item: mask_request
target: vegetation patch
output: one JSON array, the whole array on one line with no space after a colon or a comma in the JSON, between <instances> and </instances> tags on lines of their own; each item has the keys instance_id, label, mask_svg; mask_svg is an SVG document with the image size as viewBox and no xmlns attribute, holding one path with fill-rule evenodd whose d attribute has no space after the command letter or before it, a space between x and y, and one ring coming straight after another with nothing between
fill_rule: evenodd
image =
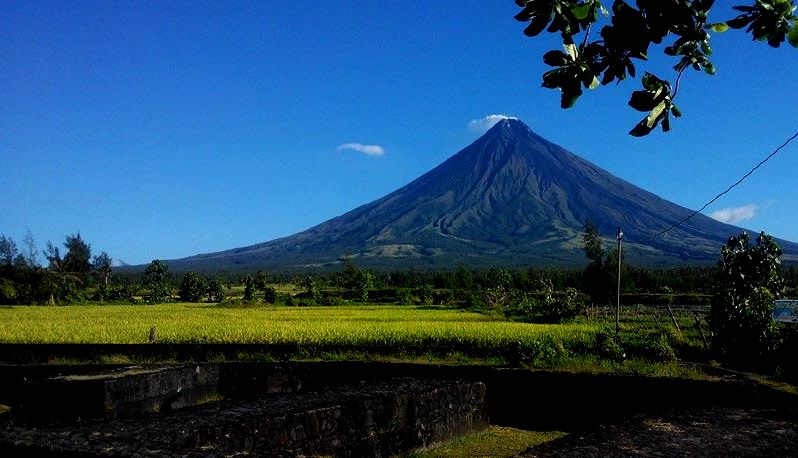
<instances>
[{"instance_id":1,"label":"vegetation patch","mask_svg":"<svg viewBox=\"0 0 798 458\"><path fill-rule=\"evenodd\" d=\"M620 336L616 339L612 326L613 320L594 310L591 318L580 318L557 324L539 324L510 321L495 314L485 314L438 306L390 306L372 305L332 307L234 306L182 303L139 305L41 307L31 306L3 308L0 312L0 344L147 344L139 348L150 348L149 344L223 344L246 345L232 350L210 349L204 357L209 362L242 361L333 361L350 360L407 362L460 365L499 365L593 372L700 378L699 370L685 368L678 362L677 355L701 351L701 343L687 316L676 317L682 331L678 332L648 309L624 309ZM99 357L101 363L130 363L151 362L158 357L148 354L120 354L117 347L112 353ZM174 355L164 353L163 358L174 359Z\"/></svg>"},{"instance_id":2,"label":"vegetation patch","mask_svg":"<svg viewBox=\"0 0 798 458\"><path fill-rule=\"evenodd\" d=\"M406 455L406 458L470 457L503 457L514 456L531 447L565 436L567 433L556 431L529 431L506 427L491 426L486 432L459 438L433 448L416 451Z\"/></svg>"}]
</instances>

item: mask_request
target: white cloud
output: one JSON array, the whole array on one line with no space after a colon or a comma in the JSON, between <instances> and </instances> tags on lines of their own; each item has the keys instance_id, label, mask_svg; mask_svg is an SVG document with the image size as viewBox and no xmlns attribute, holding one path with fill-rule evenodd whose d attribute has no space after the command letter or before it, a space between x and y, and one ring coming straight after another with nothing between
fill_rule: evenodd
<instances>
[{"instance_id":1,"label":"white cloud","mask_svg":"<svg viewBox=\"0 0 798 458\"><path fill-rule=\"evenodd\" d=\"M744 206L733 208L726 208L714 211L708 215L711 217L719 221L730 224L734 224L744 220L751 219L756 215L757 205L753 204L749 204Z\"/></svg>"},{"instance_id":2,"label":"white cloud","mask_svg":"<svg viewBox=\"0 0 798 458\"><path fill-rule=\"evenodd\" d=\"M369 145L357 143L347 143L338 146L337 149L338 151L345 150L349 150L353 151L367 155L384 155L385 151L383 147L379 145Z\"/></svg>"},{"instance_id":3,"label":"white cloud","mask_svg":"<svg viewBox=\"0 0 798 458\"><path fill-rule=\"evenodd\" d=\"M485 118L471 120L468 124L468 129L472 131L481 133L487 131L497 123L503 120L508 119L518 119L518 118L505 115L501 114L493 114L483 117Z\"/></svg>"}]
</instances>

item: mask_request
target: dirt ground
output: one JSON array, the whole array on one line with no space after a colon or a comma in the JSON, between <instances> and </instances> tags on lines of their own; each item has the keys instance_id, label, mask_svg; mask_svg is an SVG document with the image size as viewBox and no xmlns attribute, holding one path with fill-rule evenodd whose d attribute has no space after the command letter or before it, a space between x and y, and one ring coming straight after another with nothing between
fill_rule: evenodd
<instances>
[{"instance_id":1,"label":"dirt ground","mask_svg":"<svg viewBox=\"0 0 798 458\"><path fill-rule=\"evenodd\" d=\"M798 457L798 409L761 409L711 408L666 411L654 414L640 415L612 424L602 425L594 429L577 433L528 449L517 456L527 458L560 457Z\"/></svg>"}]
</instances>

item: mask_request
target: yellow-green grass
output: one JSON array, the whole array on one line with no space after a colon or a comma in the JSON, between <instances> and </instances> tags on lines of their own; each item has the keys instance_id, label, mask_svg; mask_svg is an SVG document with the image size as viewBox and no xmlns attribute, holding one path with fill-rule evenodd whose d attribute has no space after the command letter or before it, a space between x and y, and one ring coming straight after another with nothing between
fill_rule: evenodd
<instances>
[{"instance_id":1,"label":"yellow-green grass","mask_svg":"<svg viewBox=\"0 0 798 458\"><path fill-rule=\"evenodd\" d=\"M550 431L541 432L520 430L512 428L492 426L483 433L458 438L449 442L430 449L416 451L406 455L406 458L471 457L509 457L514 456L524 451L528 448L565 436L564 432Z\"/></svg>"},{"instance_id":2,"label":"yellow-green grass","mask_svg":"<svg viewBox=\"0 0 798 458\"><path fill-rule=\"evenodd\" d=\"M429 309L404 306L282 307L256 308L223 308L199 304L160 304L162 305L36 307L31 306L0 308L0 343L146 343L152 326L157 329L157 341L161 343L223 343L366 347L381 346L420 348L427 346L450 346L475 349L540 348L542 342L559 352L569 348L584 348L592 346L600 326L588 323L553 325L514 323L481 314L457 310Z\"/></svg>"}]
</instances>

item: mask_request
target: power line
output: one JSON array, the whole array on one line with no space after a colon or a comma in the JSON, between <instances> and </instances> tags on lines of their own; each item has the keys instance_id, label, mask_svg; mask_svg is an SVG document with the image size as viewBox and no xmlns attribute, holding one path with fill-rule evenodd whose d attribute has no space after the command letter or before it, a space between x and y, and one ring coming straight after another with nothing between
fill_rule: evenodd
<instances>
[{"instance_id":1,"label":"power line","mask_svg":"<svg viewBox=\"0 0 798 458\"><path fill-rule=\"evenodd\" d=\"M679 226L701 212L721 197L729 192L752 174L760 167L798 136L798 131L778 147L764 159L761 161L736 182L720 193L708 202L702 207L670 227L655 235L651 236L652 239L659 237Z\"/></svg>"}]
</instances>

